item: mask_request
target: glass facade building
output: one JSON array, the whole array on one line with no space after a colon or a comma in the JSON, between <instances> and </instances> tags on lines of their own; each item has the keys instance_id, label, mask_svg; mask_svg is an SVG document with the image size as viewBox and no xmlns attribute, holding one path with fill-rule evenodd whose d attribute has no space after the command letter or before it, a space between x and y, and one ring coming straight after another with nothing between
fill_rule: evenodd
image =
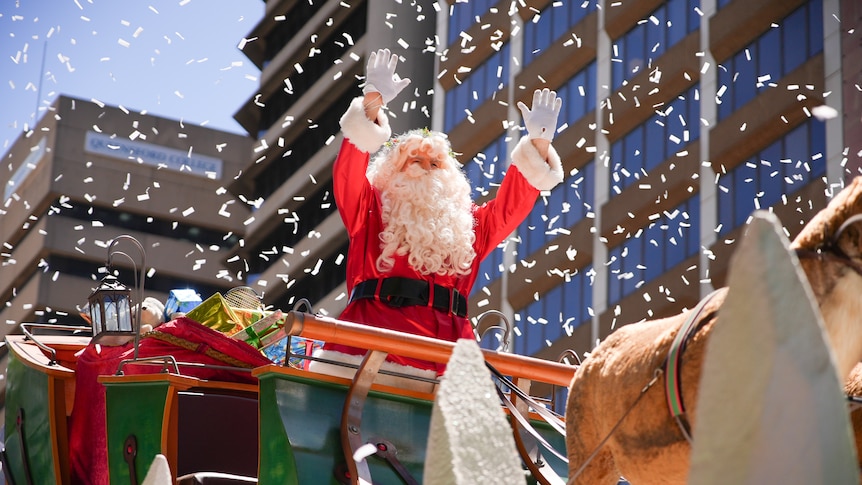
<instances>
[{"instance_id":1,"label":"glass facade building","mask_svg":"<svg viewBox=\"0 0 862 485\"><path fill-rule=\"evenodd\" d=\"M708 291L724 285L734 242L739 240L754 209L775 211L791 236L826 202L830 188L859 173L857 165L842 163L842 150L854 139L844 117L821 121L810 115L813 106L831 104L851 75L838 51L827 47L837 28L829 19L844 7L844 0L761 0L754 6L742 0L648 0L636 2L528 0L450 0L381 7L374 1L269 2L267 15L250 35L261 39L244 50L262 70L260 91L235 116L258 140L249 166L239 179L254 209L245 238L234 249L247 266L247 277L272 305L288 308L304 297L323 313L337 314L345 304L344 261L347 241L331 195L331 165L340 142L338 120L358 87L368 52L387 45L403 56L398 72L413 80L413 97L391 108L401 129L424 125L447 133L473 187L474 200L480 204L492 197L509 164L509 153L523 134L517 102L529 103L534 89L550 87L564 99L554 144L564 163L565 181L554 189L541 194L526 221L483 261L470 301L470 314L475 317L487 310L501 310L512 323L511 351L556 360L569 348L582 355L619 326L692 308Z\"/></svg>"}]
</instances>

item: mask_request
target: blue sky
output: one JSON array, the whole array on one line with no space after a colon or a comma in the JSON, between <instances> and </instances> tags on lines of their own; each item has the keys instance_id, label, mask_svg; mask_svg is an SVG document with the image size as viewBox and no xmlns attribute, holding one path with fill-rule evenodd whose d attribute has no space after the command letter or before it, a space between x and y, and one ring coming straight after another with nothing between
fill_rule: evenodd
<instances>
[{"instance_id":1,"label":"blue sky","mask_svg":"<svg viewBox=\"0 0 862 485\"><path fill-rule=\"evenodd\" d=\"M110 105L121 105L128 109L238 133L244 132L232 117L242 104L257 91L260 71L238 49L241 42L263 15L265 4L260 0L1 0L0 6L0 153L5 153L23 131L44 115L45 109L60 94L101 101Z\"/></svg>"}]
</instances>

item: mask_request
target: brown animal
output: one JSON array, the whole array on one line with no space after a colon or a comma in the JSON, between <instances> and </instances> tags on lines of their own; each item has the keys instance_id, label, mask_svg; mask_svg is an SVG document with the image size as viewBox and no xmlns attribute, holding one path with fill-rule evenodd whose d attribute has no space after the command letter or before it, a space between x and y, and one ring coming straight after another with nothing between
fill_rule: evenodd
<instances>
[{"instance_id":1,"label":"brown animal","mask_svg":"<svg viewBox=\"0 0 862 485\"><path fill-rule=\"evenodd\" d=\"M662 368L674 338L687 317L686 312L673 317L623 326L606 338L582 364L571 383L566 411L567 447L569 458L569 485L614 485L622 475L632 484L686 484L691 446L669 413L664 390L664 375L641 396L641 390L653 379L655 369ZM862 310L862 222L856 223L852 217L862 213L862 178L857 178L807 224L790 246L798 252L801 266L814 292L837 360L836 365L840 376L847 376L862 356L862 326L858 320ZM682 398L686 408L686 416L692 427L696 427L695 406L706 344L726 294L726 289L708 303L699 316L700 330L689 340L682 356L681 373ZM862 393L862 382L857 390ZM630 413L620 422L630 408Z\"/></svg>"}]
</instances>

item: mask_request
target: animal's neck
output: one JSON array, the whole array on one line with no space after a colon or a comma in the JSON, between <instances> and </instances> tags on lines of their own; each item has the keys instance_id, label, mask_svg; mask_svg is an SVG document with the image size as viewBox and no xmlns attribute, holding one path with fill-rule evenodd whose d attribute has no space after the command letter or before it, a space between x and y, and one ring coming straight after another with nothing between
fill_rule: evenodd
<instances>
[{"instance_id":1,"label":"animal's neck","mask_svg":"<svg viewBox=\"0 0 862 485\"><path fill-rule=\"evenodd\" d=\"M837 370L842 381L847 378L851 370L862 358L862 322L858 321L862 313L862 300L859 296L862 292L862 278L853 271L845 271L839 280L821 300L820 309L826 329L836 360Z\"/></svg>"}]
</instances>

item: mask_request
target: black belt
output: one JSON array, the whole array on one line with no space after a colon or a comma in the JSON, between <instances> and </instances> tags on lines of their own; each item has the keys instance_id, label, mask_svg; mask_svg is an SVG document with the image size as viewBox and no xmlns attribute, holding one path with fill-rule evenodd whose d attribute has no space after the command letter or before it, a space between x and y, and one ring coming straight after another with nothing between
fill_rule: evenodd
<instances>
[{"instance_id":1,"label":"black belt","mask_svg":"<svg viewBox=\"0 0 862 485\"><path fill-rule=\"evenodd\" d=\"M436 284L432 286L426 281L408 278L392 277L381 279L374 279L363 281L354 287L350 297L350 302L363 298L370 298L378 300L394 307L399 307L411 305L429 306L465 318L467 314L467 299L455 289L450 289Z\"/></svg>"}]
</instances>

